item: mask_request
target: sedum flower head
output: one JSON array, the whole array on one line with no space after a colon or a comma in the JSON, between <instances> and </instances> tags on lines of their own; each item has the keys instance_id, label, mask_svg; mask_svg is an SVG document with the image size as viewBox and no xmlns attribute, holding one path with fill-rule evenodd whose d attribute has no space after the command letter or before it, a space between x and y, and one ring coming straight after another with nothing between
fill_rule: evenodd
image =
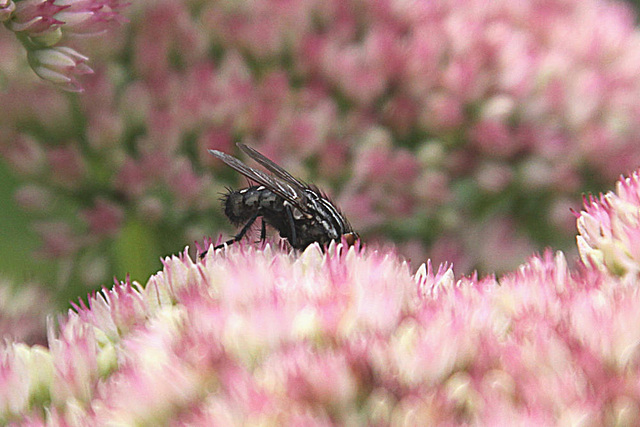
<instances>
[{"instance_id":1,"label":"sedum flower head","mask_svg":"<svg viewBox=\"0 0 640 427\"><path fill-rule=\"evenodd\" d=\"M23 0L17 2L10 21L8 21L7 27L11 30L18 33L24 32L33 37L40 37L46 34L55 32L64 22L56 18L57 14L66 8L66 6L59 4L54 0Z\"/></svg>"},{"instance_id":2,"label":"sedum flower head","mask_svg":"<svg viewBox=\"0 0 640 427\"><path fill-rule=\"evenodd\" d=\"M615 192L609 192L597 198L592 196L584 199L584 210L578 214L577 226L579 234L577 238L578 247L582 261L586 264L593 264L614 274L622 276L630 275L637 276L640 272L640 209L640 170L633 173L628 177L621 177L617 184Z\"/></svg>"},{"instance_id":3,"label":"sedum flower head","mask_svg":"<svg viewBox=\"0 0 640 427\"><path fill-rule=\"evenodd\" d=\"M456 277L450 265L421 265L415 275L394 252L333 244L324 252L314 244L299 254L266 244L261 250L243 242L192 260L186 252L163 260L164 267L143 286L125 281L90 297L49 327L49 350L7 342L0 353L0 390L14 390L0 395L0 420L20 423L92 425L148 425L167 424L210 425L355 424L360 425L511 424L554 425L590 419L598 426L615 422L634 424L640 421L640 398L636 385L640 379L640 332L627 326L639 322L637 288L589 264L572 271L561 252L533 257L518 269L502 277Z\"/></svg>"},{"instance_id":4,"label":"sedum flower head","mask_svg":"<svg viewBox=\"0 0 640 427\"><path fill-rule=\"evenodd\" d=\"M68 43L67 35L93 35L102 33L116 24L125 22L121 14L127 3L117 0L21 0L14 2L10 0L2 0L0 4L0 20L8 30L12 31L27 52L28 64L39 77L50 82L67 91L76 92L83 90L76 76L93 72L85 63L89 58L60 43Z\"/></svg>"}]
</instances>

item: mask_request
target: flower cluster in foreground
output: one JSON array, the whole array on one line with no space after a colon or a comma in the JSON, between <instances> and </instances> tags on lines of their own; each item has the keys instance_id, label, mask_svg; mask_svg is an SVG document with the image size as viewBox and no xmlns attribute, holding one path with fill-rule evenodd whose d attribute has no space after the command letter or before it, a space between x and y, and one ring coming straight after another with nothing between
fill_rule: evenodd
<instances>
[{"instance_id":1,"label":"flower cluster in foreground","mask_svg":"<svg viewBox=\"0 0 640 427\"><path fill-rule=\"evenodd\" d=\"M534 256L517 270L499 278L455 277L451 266L422 264L415 275L393 252L332 244L324 253L314 244L301 253L292 253L266 245L262 250L241 242L194 261L186 253L165 259L163 268L143 286L124 282L95 295L49 327L49 348L5 342L0 354L0 421L39 425L294 425L578 425L633 425L640 422L640 328L640 294L637 275L621 278L591 263L571 270L561 252ZM640 198L627 198L628 204L608 204L612 217L640 207ZM628 193L640 189L636 176L619 184ZM593 200L587 208L592 212L607 201ZM592 214L594 223L604 217Z\"/></svg>"}]
</instances>

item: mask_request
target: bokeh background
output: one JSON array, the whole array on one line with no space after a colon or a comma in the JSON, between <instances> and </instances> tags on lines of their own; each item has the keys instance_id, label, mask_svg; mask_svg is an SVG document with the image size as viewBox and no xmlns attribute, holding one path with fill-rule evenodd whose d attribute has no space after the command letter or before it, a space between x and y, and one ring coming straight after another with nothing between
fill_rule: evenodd
<instances>
[{"instance_id":1,"label":"bokeh background","mask_svg":"<svg viewBox=\"0 0 640 427\"><path fill-rule=\"evenodd\" d=\"M619 176L640 166L640 32L637 27L637 2L591 0L465 1L351 0L160 1L136 2L117 12L126 19L91 38L68 34L59 42L85 54L94 73L77 77L85 92L71 93L38 78L30 67L19 32L4 27L0 33L0 269L3 311L47 313L127 275L142 283L161 266L160 258L210 236L231 235L234 231L222 214L218 194L247 181L205 153L209 147L240 156L235 142L250 144L294 174L325 189L369 245L392 245L416 266L428 259L453 262L456 273L501 274L547 246L569 251L575 246L575 218L570 209L580 210L583 193L609 190Z\"/></svg>"}]
</instances>

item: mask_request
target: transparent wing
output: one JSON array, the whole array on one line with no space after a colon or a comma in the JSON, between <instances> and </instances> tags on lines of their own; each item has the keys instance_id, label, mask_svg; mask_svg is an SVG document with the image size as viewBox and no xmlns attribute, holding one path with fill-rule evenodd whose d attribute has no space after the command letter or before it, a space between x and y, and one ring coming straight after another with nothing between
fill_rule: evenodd
<instances>
[{"instance_id":1,"label":"transparent wing","mask_svg":"<svg viewBox=\"0 0 640 427\"><path fill-rule=\"evenodd\" d=\"M249 156L279 178L292 185L302 189L308 186L294 177L281 167L256 150L244 144L237 143L237 146Z\"/></svg>"},{"instance_id":2,"label":"transparent wing","mask_svg":"<svg viewBox=\"0 0 640 427\"><path fill-rule=\"evenodd\" d=\"M304 192L302 187L296 184L297 180L290 182L282 178L270 175L259 170L250 167L246 165L238 159L225 153L215 150L208 150L211 154L224 162L230 167L246 177L267 188L291 203L303 212L309 212L305 205L307 197ZM279 170L290 176L287 172L278 167ZM271 163L277 167L272 161ZM267 160L264 156L260 155Z\"/></svg>"}]
</instances>

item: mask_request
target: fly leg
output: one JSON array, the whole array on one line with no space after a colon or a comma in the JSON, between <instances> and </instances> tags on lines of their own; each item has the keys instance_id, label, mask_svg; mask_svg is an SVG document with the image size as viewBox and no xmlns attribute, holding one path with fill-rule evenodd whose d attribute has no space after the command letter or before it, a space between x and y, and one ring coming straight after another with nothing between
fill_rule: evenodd
<instances>
[{"instance_id":1,"label":"fly leg","mask_svg":"<svg viewBox=\"0 0 640 427\"><path fill-rule=\"evenodd\" d=\"M291 208L288 204L285 204L285 212L288 224L289 224L290 228L290 233L289 242L292 247L296 249L297 249L297 239L293 214Z\"/></svg>"},{"instance_id":2,"label":"fly leg","mask_svg":"<svg viewBox=\"0 0 640 427\"><path fill-rule=\"evenodd\" d=\"M232 238L221 244L214 247L213 249L215 250L225 247L223 246L228 246L242 239L249 229L260 215L260 212L258 211L251 217L243 227L238 234L237 234ZM200 255L201 260L205 256L208 251L206 251L202 253ZM264 221L263 223L263 230L264 228Z\"/></svg>"},{"instance_id":3,"label":"fly leg","mask_svg":"<svg viewBox=\"0 0 640 427\"><path fill-rule=\"evenodd\" d=\"M230 245L242 239L249 229L260 215L257 211L247 222L243 227L238 234L237 234L232 238L222 244L215 246L214 250L224 247L226 245Z\"/></svg>"}]
</instances>

